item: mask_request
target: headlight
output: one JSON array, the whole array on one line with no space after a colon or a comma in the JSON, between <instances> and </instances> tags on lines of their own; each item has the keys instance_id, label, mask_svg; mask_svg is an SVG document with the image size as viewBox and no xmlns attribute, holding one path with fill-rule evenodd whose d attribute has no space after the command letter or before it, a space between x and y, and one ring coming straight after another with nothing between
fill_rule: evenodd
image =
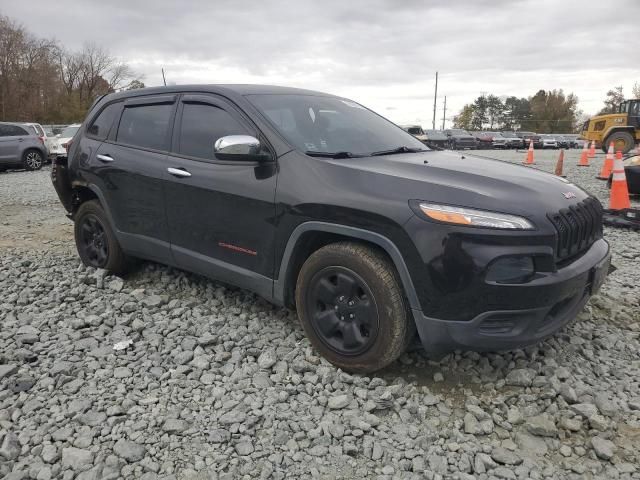
<instances>
[{"instance_id":1,"label":"headlight","mask_svg":"<svg viewBox=\"0 0 640 480\"><path fill-rule=\"evenodd\" d=\"M431 219L446 223L479 227L500 229L523 230L531 230L535 228L531 222L524 218L513 215L452 206L428 203L420 203L419 208L422 213Z\"/></svg>"}]
</instances>

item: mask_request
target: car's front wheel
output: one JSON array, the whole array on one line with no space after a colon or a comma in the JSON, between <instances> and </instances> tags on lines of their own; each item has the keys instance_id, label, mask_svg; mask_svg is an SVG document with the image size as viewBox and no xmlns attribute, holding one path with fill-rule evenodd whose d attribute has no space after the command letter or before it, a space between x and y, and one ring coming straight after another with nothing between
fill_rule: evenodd
<instances>
[{"instance_id":1,"label":"car's front wheel","mask_svg":"<svg viewBox=\"0 0 640 480\"><path fill-rule=\"evenodd\" d=\"M296 288L296 302L298 314L304 329L313 346L330 362L346 371L365 373L376 371L392 363L405 351L415 332L413 320L409 316L403 293L394 266L383 253L367 246L349 242L340 242L323 247L311 255L303 265L298 277Z\"/></svg>"},{"instance_id":2,"label":"car's front wheel","mask_svg":"<svg viewBox=\"0 0 640 480\"><path fill-rule=\"evenodd\" d=\"M37 170L41 169L43 165L43 157L41 152L35 149L29 149L24 152L23 157L23 165L25 169L30 171Z\"/></svg>"},{"instance_id":3,"label":"car's front wheel","mask_svg":"<svg viewBox=\"0 0 640 480\"><path fill-rule=\"evenodd\" d=\"M80 206L74 218L74 231L75 241L78 253L84 264L96 268L101 268L116 274L125 273L128 262L127 258L121 248L107 218L105 211L97 200L92 200L84 203Z\"/></svg>"}]
</instances>

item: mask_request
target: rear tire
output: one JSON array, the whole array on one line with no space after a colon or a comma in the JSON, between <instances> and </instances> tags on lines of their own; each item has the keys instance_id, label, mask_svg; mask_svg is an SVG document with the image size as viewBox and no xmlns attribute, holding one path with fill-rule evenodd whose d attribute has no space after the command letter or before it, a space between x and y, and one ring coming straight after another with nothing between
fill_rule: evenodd
<instances>
[{"instance_id":1,"label":"rear tire","mask_svg":"<svg viewBox=\"0 0 640 480\"><path fill-rule=\"evenodd\" d=\"M81 205L74 218L74 231L75 241L78 253L83 263L88 266L105 269L115 274L121 274L126 272L128 264L128 259L122 250L112 229L105 211L97 200L90 200Z\"/></svg>"},{"instance_id":2,"label":"rear tire","mask_svg":"<svg viewBox=\"0 0 640 480\"><path fill-rule=\"evenodd\" d=\"M299 317L307 336L317 351L330 362L346 371L361 373L374 372L392 363L406 350L415 333L415 325L409 316L403 293L394 266L384 254L370 247L350 242L340 242L323 247L312 254L303 265L299 274L296 287L296 304Z\"/></svg>"},{"instance_id":3,"label":"rear tire","mask_svg":"<svg viewBox=\"0 0 640 480\"><path fill-rule=\"evenodd\" d=\"M608 145L612 142L614 143L614 152L620 150L623 154L627 153L635 147L635 140L633 136L628 132L624 131L619 131L611 134L607 138L603 143L602 148L605 153L608 149Z\"/></svg>"},{"instance_id":4,"label":"rear tire","mask_svg":"<svg viewBox=\"0 0 640 480\"><path fill-rule=\"evenodd\" d=\"M36 149L27 149L23 154L22 162L25 169L29 171L40 170L44 164L44 160L41 152Z\"/></svg>"}]
</instances>

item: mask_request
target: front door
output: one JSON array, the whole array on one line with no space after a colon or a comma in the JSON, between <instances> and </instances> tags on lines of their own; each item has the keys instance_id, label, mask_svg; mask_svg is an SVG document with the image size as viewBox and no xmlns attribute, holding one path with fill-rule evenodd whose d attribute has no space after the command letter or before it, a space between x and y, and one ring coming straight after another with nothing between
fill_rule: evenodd
<instances>
[{"instance_id":1,"label":"front door","mask_svg":"<svg viewBox=\"0 0 640 480\"><path fill-rule=\"evenodd\" d=\"M172 151L168 158L168 168L165 174L165 199L173 258L178 266L255 291L264 296L270 296L272 287L276 172L276 162L258 162L222 160L214 154L214 143L221 137L228 135L250 135L260 138L257 129L243 114L227 101L214 95L191 94L182 96L176 115Z\"/></svg>"}]
</instances>

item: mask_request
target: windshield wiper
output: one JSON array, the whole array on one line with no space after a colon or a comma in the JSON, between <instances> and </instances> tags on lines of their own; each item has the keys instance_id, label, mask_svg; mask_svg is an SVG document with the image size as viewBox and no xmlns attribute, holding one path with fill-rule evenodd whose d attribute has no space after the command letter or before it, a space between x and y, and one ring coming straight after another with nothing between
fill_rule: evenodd
<instances>
[{"instance_id":1,"label":"windshield wiper","mask_svg":"<svg viewBox=\"0 0 640 480\"><path fill-rule=\"evenodd\" d=\"M313 151L305 151L305 154L314 157L332 158L337 159L354 158L358 158L363 156L347 151L329 152Z\"/></svg>"},{"instance_id":2,"label":"windshield wiper","mask_svg":"<svg viewBox=\"0 0 640 480\"><path fill-rule=\"evenodd\" d=\"M404 146L401 146L394 149L374 152L371 153L370 156L379 156L395 154L412 153L423 152L430 151L427 149L412 148Z\"/></svg>"}]
</instances>

